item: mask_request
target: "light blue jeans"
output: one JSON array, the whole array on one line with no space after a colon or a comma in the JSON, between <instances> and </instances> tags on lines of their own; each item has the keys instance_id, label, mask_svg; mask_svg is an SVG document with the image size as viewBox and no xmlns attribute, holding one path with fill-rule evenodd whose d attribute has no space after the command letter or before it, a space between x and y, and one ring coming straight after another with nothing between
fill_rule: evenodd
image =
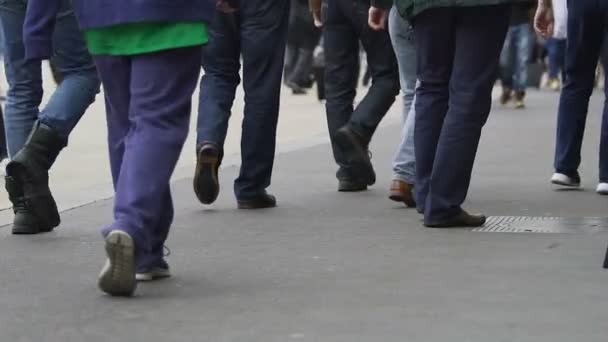
<instances>
[{"instance_id":1,"label":"light blue jeans","mask_svg":"<svg viewBox=\"0 0 608 342\"><path fill-rule=\"evenodd\" d=\"M53 37L53 61L64 78L43 110L39 110L43 94L41 67L40 61L28 61L25 57L25 50L22 37L27 0L0 0L0 20L4 34L4 54L5 72L9 86L5 108L5 126L9 156L14 156L25 144L34 124L38 120L55 130L62 138L67 139L70 133L99 92L100 82L92 59L88 52L82 33L79 28L69 0L63 0L62 9L56 21Z\"/></svg>"},{"instance_id":2,"label":"light blue jeans","mask_svg":"<svg viewBox=\"0 0 608 342\"><path fill-rule=\"evenodd\" d=\"M399 15L396 8L394 6L390 13L389 22L389 29L390 35L399 66L400 80L403 98L403 121L404 125L403 129L402 140L393 162L393 180L400 180L413 185L415 181L416 168L414 144L415 112L415 93L417 80L416 73L417 62L416 59L416 49L413 26Z\"/></svg>"}]
</instances>

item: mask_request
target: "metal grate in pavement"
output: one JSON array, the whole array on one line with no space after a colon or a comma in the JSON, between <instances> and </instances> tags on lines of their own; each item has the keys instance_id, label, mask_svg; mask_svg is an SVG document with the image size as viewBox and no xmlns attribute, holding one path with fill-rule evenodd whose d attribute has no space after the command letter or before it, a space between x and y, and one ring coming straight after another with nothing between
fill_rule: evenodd
<instances>
[{"instance_id":1,"label":"metal grate in pavement","mask_svg":"<svg viewBox=\"0 0 608 342\"><path fill-rule=\"evenodd\" d=\"M514 216L498 216L489 218L484 227L474 229L473 232L521 233L589 233L608 232L608 218L586 217L575 218L553 217L536 217Z\"/></svg>"}]
</instances>

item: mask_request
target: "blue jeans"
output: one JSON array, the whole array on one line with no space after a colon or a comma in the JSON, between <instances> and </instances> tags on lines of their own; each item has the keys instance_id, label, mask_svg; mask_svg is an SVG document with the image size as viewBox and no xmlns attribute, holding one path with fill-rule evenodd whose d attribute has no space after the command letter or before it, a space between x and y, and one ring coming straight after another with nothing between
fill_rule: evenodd
<instances>
[{"instance_id":1,"label":"blue jeans","mask_svg":"<svg viewBox=\"0 0 608 342\"><path fill-rule=\"evenodd\" d=\"M390 13L389 22L389 30L394 50L396 55L399 68L401 89L403 96L403 129L402 140L393 161L393 179L403 181L409 184L414 184L415 180L415 168L416 168L414 143L415 111L414 100L415 102L416 76L416 51L414 31L412 26L400 16L396 8L394 6Z\"/></svg>"},{"instance_id":2,"label":"blue jeans","mask_svg":"<svg viewBox=\"0 0 608 342\"><path fill-rule=\"evenodd\" d=\"M565 56L566 50L566 39L556 39L552 38L547 41L546 46L548 53L548 70L549 78L554 79L560 78L560 73L564 75Z\"/></svg>"},{"instance_id":3,"label":"blue jeans","mask_svg":"<svg viewBox=\"0 0 608 342\"><path fill-rule=\"evenodd\" d=\"M248 0L241 3L241 9L236 14L226 14L216 13L211 28L211 41L203 50L202 64L206 75L202 76L197 131L197 144L212 143L222 148L225 140L236 88L241 80L239 76L241 57L243 62L243 84L245 92L245 104L242 128L241 148L242 164L240 174L235 183L235 192L238 199L245 200L259 196L270 185L276 145L276 130L278 121L281 84L290 2L283 0Z\"/></svg>"},{"instance_id":4,"label":"blue jeans","mask_svg":"<svg viewBox=\"0 0 608 342\"><path fill-rule=\"evenodd\" d=\"M416 190L418 209L425 211L425 223L429 225L442 223L459 214L467 194L482 129L490 113L493 87L501 48L509 22L509 7L505 5L490 6L432 8L417 16L414 21L417 53L417 72L420 84L416 91L416 116L415 139L416 161Z\"/></svg>"},{"instance_id":5,"label":"blue jeans","mask_svg":"<svg viewBox=\"0 0 608 342\"><path fill-rule=\"evenodd\" d=\"M70 133L94 99L99 90L100 81L91 57L88 52L69 0L64 0L61 12L57 18L53 39L53 61L65 78L50 99L46 107L42 111L38 111L42 100L43 90L40 61L29 61L25 59L25 52L22 35L27 0L0 0L0 20L5 39L4 61L7 80L9 85L5 110L5 125L9 155L14 156L24 145L36 120L38 120L54 129L62 138L67 139Z\"/></svg>"},{"instance_id":6,"label":"blue jeans","mask_svg":"<svg viewBox=\"0 0 608 342\"><path fill-rule=\"evenodd\" d=\"M608 37L606 30L608 26L606 19L608 15L608 2L593 0L577 0L568 2L569 15L568 20L568 36L566 56L566 78L560 99L554 168L557 172L572 176L576 175L581 161L581 150L588 110L589 100L594 88L596 66L600 57L603 44L607 41ZM600 182L608 182L608 105L604 104L599 157ZM605 68L608 66L604 58L601 58ZM608 88L605 88L606 97L608 100Z\"/></svg>"},{"instance_id":7,"label":"blue jeans","mask_svg":"<svg viewBox=\"0 0 608 342\"><path fill-rule=\"evenodd\" d=\"M530 60L533 36L531 28L527 22L523 24L513 25L509 27L503 48L500 58L501 74L501 81L504 88L512 89L516 91L525 91L527 87L528 75L528 64Z\"/></svg>"}]
</instances>

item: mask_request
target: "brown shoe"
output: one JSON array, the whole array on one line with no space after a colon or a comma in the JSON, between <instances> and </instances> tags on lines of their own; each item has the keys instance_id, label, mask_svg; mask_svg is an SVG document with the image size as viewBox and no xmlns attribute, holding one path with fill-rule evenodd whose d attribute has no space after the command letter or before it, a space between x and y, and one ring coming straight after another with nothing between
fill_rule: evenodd
<instances>
[{"instance_id":1,"label":"brown shoe","mask_svg":"<svg viewBox=\"0 0 608 342\"><path fill-rule=\"evenodd\" d=\"M389 198L394 201L399 202L403 202L408 207L416 207L416 203L414 199L413 192L413 185L407 183L403 181L398 180L394 180L391 185Z\"/></svg>"}]
</instances>

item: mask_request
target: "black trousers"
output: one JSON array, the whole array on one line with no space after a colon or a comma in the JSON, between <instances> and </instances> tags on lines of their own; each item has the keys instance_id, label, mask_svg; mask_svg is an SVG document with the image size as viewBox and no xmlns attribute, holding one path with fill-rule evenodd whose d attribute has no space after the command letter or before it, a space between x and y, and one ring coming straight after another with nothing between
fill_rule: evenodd
<instances>
[{"instance_id":1,"label":"black trousers","mask_svg":"<svg viewBox=\"0 0 608 342\"><path fill-rule=\"evenodd\" d=\"M379 124L394 102L399 90L399 79L398 68L388 31L372 31L367 24L369 7L369 0L329 0L324 3L324 46L326 62L325 76L326 106L329 133L332 141L337 130L346 125L369 142ZM359 54L361 44L367 55L367 61L371 71L372 85L357 107L353 108L358 82ZM337 178L346 178L351 176L350 166L337 146L332 144L335 160L340 167Z\"/></svg>"}]
</instances>

